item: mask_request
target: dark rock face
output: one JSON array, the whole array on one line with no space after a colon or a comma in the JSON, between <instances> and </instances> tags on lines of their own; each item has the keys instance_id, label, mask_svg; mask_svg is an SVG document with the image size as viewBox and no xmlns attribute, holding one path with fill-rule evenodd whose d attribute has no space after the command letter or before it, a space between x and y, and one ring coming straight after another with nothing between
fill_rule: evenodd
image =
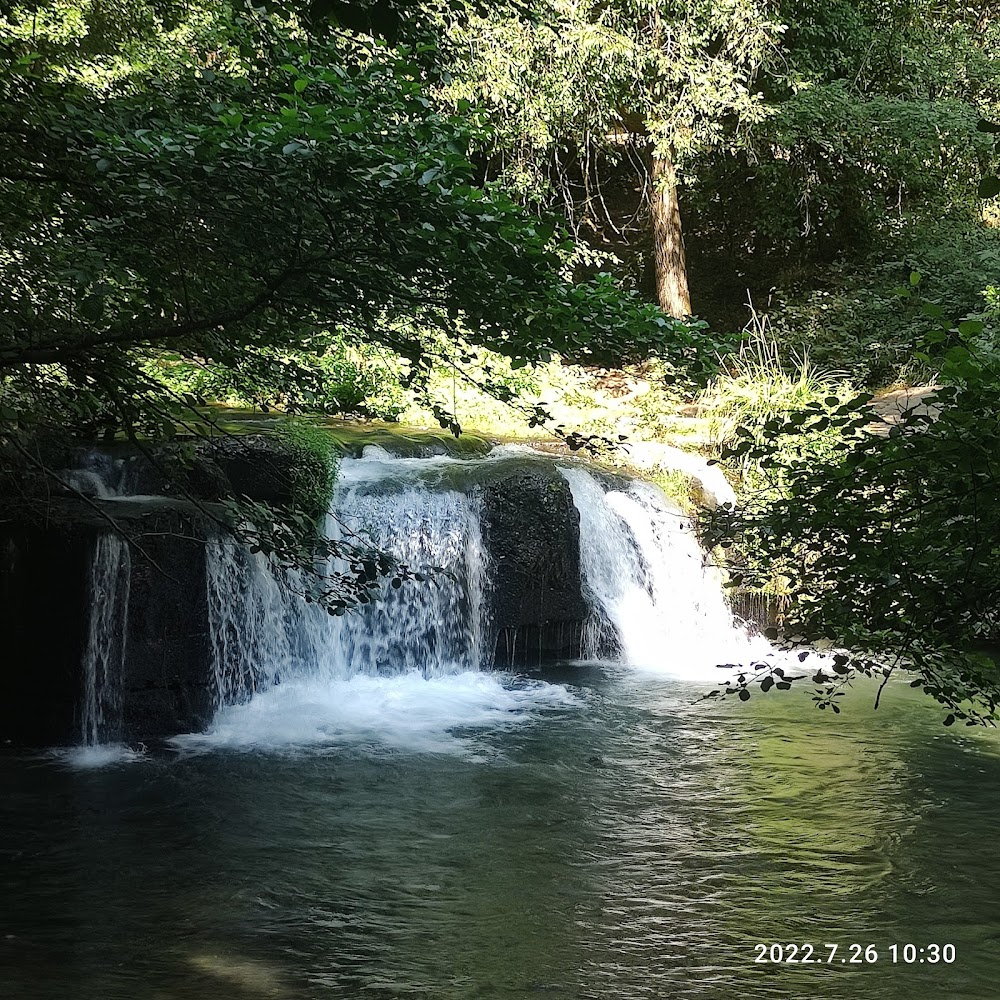
<instances>
[{"instance_id":1,"label":"dark rock face","mask_svg":"<svg viewBox=\"0 0 1000 1000\"><path fill-rule=\"evenodd\" d=\"M68 500L53 503L48 524L7 525L0 534L0 632L5 646L1 670L4 697L0 698L0 740L25 745L50 745L80 742L83 730L82 703L91 614L91 568L98 537L107 531L107 523L92 509ZM119 725L101 737L132 742L203 728L211 717L212 701L204 541L212 531L203 515L186 504L164 502L152 504L115 503L115 515L137 547L118 571L129 576L129 603L122 657L122 713Z\"/></svg>"},{"instance_id":2,"label":"dark rock face","mask_svg":"<svg viewBox=\"0 0 1000 1000\"><path fill-rule=\"evenodd\" d=\"M484 484L482 517L485 542L493 562L493 620L495 664L503 667L579 657L583 624L590 613L581 590L579 546L580 520L568 484L552 466L535 462L532 466Z\"/></svg>"},{"instance_id":3,"label":"dark rock face","mask_svg":"<svg viewBox=\"0 0 1000 1000\"><path fill-rule=\"evenodd\" d=\"M89 613L88 576L94 534L39 526L5 526L0 536L0 618L2 694L0 698L0 742L33 745L48 745L71 742L79 731L76 719L81 687L80 663L82 644L85 640Z\"/></svg>"},{"instance_id":4,"label":"dark rock face","mask_svg":"<svg viewBox=\"0 0 1000 1000\"><path fill-rule=\"evenodd\" d=\"M210 722L214 705L211 678L212 662L205 563L205 544L183 530L207 534L202 524L175 525L169 534L145 539L142 544L150 559L134 552L131 561L129 613L124 651L121 738L128 742L201 730Z\"/></svg>"},{"instance_id":5,"label":"dark rock face","mask_svg":"<svg viewBox=\"0 0 1000 1000\"><path fill-rule=\"evenodd\" d=\"M204 460L219 468L229 485L229 496L244 497L278 506L285 506L292 502L293 491L295 456L273 439L257 436L221 439L205 448Z\"/></svg>"}]
</instances>

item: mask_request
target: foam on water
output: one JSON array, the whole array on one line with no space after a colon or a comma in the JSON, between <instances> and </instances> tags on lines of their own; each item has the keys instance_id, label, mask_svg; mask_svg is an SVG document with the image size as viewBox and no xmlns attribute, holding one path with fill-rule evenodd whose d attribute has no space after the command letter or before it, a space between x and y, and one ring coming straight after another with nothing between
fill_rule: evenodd
<instances>
[{"instance_id":1,"label":"foam on water","mask_svg":"<svg viewBox=\"0 0 1000 1000\"><path fill-rule=\"evenodd\" d=\"M49 752L52 757L72 769L84 771L101 769L117 765L131 764L147 759L146 751L115 743L84 745L66 748L57 748Z\"/></svg>"},{"instance_id":2,"label":"foam on water","mask_svg":"<svg viewBox=\"0 0 1000 1000\"><path fill-rule=\"evenodd\" d=\"M221 708L208 732L176 736L171 742L181 750L227 749L277 751L344 745L376 746L430 753L466 753L470 749L466 732L522 724L544 711L577 705L578 701L565 687L539 682L518 682L505 674L470 671L444 676L426 676L415 672L386 676L359 674L342 679L311 678L276 685L243 703Z\"/></svg>"}]
</instances>

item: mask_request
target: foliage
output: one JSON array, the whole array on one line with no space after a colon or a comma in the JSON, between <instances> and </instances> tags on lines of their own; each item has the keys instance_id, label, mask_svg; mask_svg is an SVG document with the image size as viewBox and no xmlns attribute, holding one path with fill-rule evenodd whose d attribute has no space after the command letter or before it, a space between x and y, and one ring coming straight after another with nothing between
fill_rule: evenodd
<instances>
[{"instance_id":1,"label":"foliage","mask_svg":"<svg viewBox=\"0 0 1000 1000\"><path fill-rule=\"evenodd\" d=\"M766 322L761 321L735 357L729 361L727 370L716 377L699 397L700 410L708 417L712 444L717 448L729 448L741 433L749 431L759 434L773 421L791 412L828 399L837 400L836 406L853 396L844 377L817 369L806 354L797 358L792 370L783 362L778 344L769 333Z\"/></svg>"},{"instance_id":2,"label":"foliage","mask_svg":"<svg viewBox=\"0 0 1000 1000\"><path fill-rule=\"evenodd\" d=\"M980 167L993 159L992 142L977 128L980 117L995 108L1000 95L1000 80L994 45L977 18L969 18L964 10L923 0L897 5L869 2L787 6L786 60L769 66L769 89L782 96L777 115L767 121L759 137L786 152L766 169L787 168L788 176L800 175L794 189L801 194L796 206L807 236L813 230L821 240L824 229L855 245L888 210L903 211L922 203L967 213L974 209L973 194Z\"/></svg>"},{"instance_id":3,"label":"foliage","mask_svg":"<svg viewBox=\"0 0 1000 1000\"><path fill-rule=\"evenodd\" d=\"M295 412L344 407L333 382L348 350L382 350L403 361L407 386L424 391L436 357L429 332L493 350L522 366L564 351L583 361L603 351L625 359L660 351L682 368L703 374L715 343L701 326L677 322L620 290L607 274L577 285L562 276L570 245L558 237L553 224L528 215L497 188L479 186L466 151L482 132L474 116L443 111L428 95L424 54L342 31L313 32L288 12L271 14L255 6L174 6L135 1L121 24L100 21L98 4L54 2L8 9L0 70L0 274L0 438L23 445L47 427L151 439L172 436L185 407L216 391ZM457 434L460 427L445 407L436 407L438 420ZM566 433L572 447L589 443Z\"/></svg>"},{"instance_id":4,"label":"foliage","mask_svg":"<svg viewBox=\"0 0 1000 1000\"><path fill-rule=\"evenodd\" d=\"M303 44L274 24L237 21L232 26L241 61L226 73L204 68L163 84L153 77L140 92L96 96L80 85L59 86L31 52L16 59L2 78L10 125L2 152L6 239L2 264L13 280L4 283L0 363L12 378L36 379L39 366L58 365L73 386L109 395L129 377L133 351L172 350L228 369L251 384L278 359L256 353L288 345L315 355L327 349L332 331L387 344L419 366L422 346L390 332L394 316L451 332L460 321L469 337L519 360L538 358L557 345L585 355L598 345L627 354L675 344L682 352L697 343L687 328L621 297L608 279L577 287L559 280L552 226L528 219L501 193L472 186L472 167L463 153L475 131L467 121L440 113L422 93L418 67L398 53L351 41ZM289 362L290 383L301 381L294 403L305 406L315 393L307 372Z\"/></svg>"},{"instance_id":5,"label":"foliage","mask_svg":"<svg viewBox=\"0 0 1000 1000\"><path fill-rule=\"evenodd\" d=\"M823 639L850 650L813 674L818 705L830 706L857 673L887 675L899 666L914 672L912 681L950 710L946 722L993 723L1000 700L1000 672L975 651L979 642L996 634L1000 589L1000 483L994 463L1000 444L1000 370L995 359L975 351L975 341L985 333L980 321L946 322L932 302L923 308L937 323L926 339L921 360L937 366L942 387L922 404L880 424L864 395L827 411L819 402L765 425L766 437L746 428L724 455L727 459L753 460L774 471L774 488L750 499L741 510L717 514L709 536L737 547L746 561L736 570L733 585L758 585L776 572L787 578L786 635L804 641ZM807 449L810 436L831 429L840 437L831 456L820 461ZM742 698L752 685L773 686L777 670L766 668L745 675L737 686Z\"/></svg>"},{"instance_id":6,"label":"foliage","mask_svg":"<svg viewBox=\"0 0 1000 1000\"><path fill-rule=\"evenodd\" d=\"M576 234L595 227L620 237L642 214L633 197L620 204L625 186L649 187L648 145L683 162L701 152L740 143L740 130L762 116L762 106L752 84L756 69L781 30L764 3L748 0L677 5L619 0L613 3L564 0L543 6L536 19L528 21L498 7L488 15L461 23L451 31L452 77L445 92L450 98L486 108L492 130L482 138L487 174L496 177L523 202L563 208Z\"/></svg>"},{"instance_id":7,"label":"foliage","mask_svg":"<svg viewBox=\"0 0 1000 1000\"><path fill-rule=\"evenodd\" d=\"M914 351L935 322L920 307L928 301L938 305L945 315L967 318L982 314L987 304L985 294L996 275L1000 252L1000 233L992 227L953 219L915 222L887 230L869 254L809 273L808 283L790 284L776 296L768 311L769 323L785 354L795 351L806 352L818 365L846 367L855 386L872 389L897 381L919 382L933 378L933 370L914 360ZM910 274L923 273L920 303L910 299Z\"/></svg>"},{"instance_id":8,"label":"foliage","mask_svg":"<svg viewBox=\"0 0 1000 1000\"><path fill-rule=\"evenodd\" d=\"M273 363L259 368L259 378L252 382L239 378L230 368L210 365L176 354L161 352L146 365L147 373L177 396L205 399L236 407L296 409L296 384L302 371L307 371L313 384L314 399L310 400L309 410L331 414L347 413L389 420L396 420L411 402L400 384L403 369L398 357L377 344L353 343L343 334L331 336L324 352L318 356L280 350L261 352L264 356L273 358Z\"/></svg>"},{"instance_id":9,"label":"foliage","mask_svg":"<svg viewBox=\"0 0 1000 1000\"><path fill-rule=\"evenodd\" d=\"M337 469L338 448L335 440L327 430L301 419L286 419L277 426L275 432L277 437L291 452L295 460L292 470L291 486L293 507L318 519L324 517L330 506Z\"/></svg>"},{"instance_id":10,"label":"foliage","mask_svg":"<svg viewBox=\"0 0 1000 1000\"><path fill-rule=\"evenodd\" d=\"M658 468L647 476L648 480L654 483L663 493L669 501L686 514L692 514L698 509L701 496L696 484L690 475L678 470L665 468Z\"/></svg>"}]
</instances>

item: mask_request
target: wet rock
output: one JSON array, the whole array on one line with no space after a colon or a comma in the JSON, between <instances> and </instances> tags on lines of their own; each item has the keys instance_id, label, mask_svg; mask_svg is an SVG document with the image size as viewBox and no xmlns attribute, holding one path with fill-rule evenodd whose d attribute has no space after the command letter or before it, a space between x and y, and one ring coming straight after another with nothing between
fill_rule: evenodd
<instances>
[{"instance_id":1,"label":"wet rock","mask_svg":"<svg viewBox=\"0 0 1000 1000\"><path fill-rule=\"evenodd\" d=\"M295 455L274 438L265 436L247 436L215 439L204 446L202 454L217 465L228 481L230 496L244 497L278 506L288 506L293 500Z\"/></svg>"},{"instance_id":2,"label":"wet rock","mask_svg":"<svg viewBox=\"0 0 1000 1000\"><path fill-rule=\"evenodd\" d=\"M579 553L580 520L567 482L552 465L535 462L532 466L504 474L482 486L484 539L493 564L493 592L492 621L496 665L501 667L580 657L582 626L590 613L582 592Z\"/></svg>"},{"instance_id":3,"label":"wet rock","mask_svg":"<svg viewBox=\"0 0 1000 1000\"><path fill-rule=\"evenodd\" d=\"M291 496L292 456L270 438L247 436L203 443L192 454L169 453L155 461L123 445L101 450L91 467L77 463L80 486L90 483L87 500L73 494L0 498L0 633L5 645L0 667L0 741L39 745L76 743L81 739L84 672L93 603L91 569L100 539L113 531L109 518L134 542L119 572L128 574L128 611L121 662L122 707L116 729L101 736L130 743L203 729L213 710L212 659L205 543L219 532L222 509L209 501L242 495L276 504L287 503ZM568 484L551 462L530 458L523 462L473 463L457 472L454 486L481 495L483 539L491 561L490 645L498 668L578 658L588 607L581 589L579 546L580 521ZM181 488L187 499L155 495Z\"/></svg>"},{"instance_id":4,"label":"wet rock","mask_svg":"<svg viewBox=\"0 0 1000 1000\"><path fill-rule=\"evenodd\" d=\"M5 654L0 664L0 739L23 745L59 745L79 742L83 733L82 706L93 597L91 568L98 539L112 530L100 511L108 510L133 545L118 571L128 576L129 607L121 666L122 712L117 731L104 734L108 739L134 741L203 728L210 717L212 705L204 540L215 531L211 519L194 504L169 500L86 503L74 498L55 498L46 505L44 521L39 510L0 526L0 630Z\"/></svg>"}]
</instances>

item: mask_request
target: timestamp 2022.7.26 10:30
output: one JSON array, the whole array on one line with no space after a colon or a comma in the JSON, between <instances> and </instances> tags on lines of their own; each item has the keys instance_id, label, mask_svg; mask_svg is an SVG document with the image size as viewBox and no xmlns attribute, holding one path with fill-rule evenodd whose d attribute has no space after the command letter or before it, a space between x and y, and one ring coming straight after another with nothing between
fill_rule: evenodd
<instances>
[{"instance_id":1,"label":"timestamp 2022.7.26 10:30","mask_svg":"<svg viewBox=\"0 0 1000 1000\"><path fill-rule=\"evenodd\" d=\"M932 943L921 945L910 943L901 944L895 943L883 946L854 943L847 945L828 943L817 945L806 943L779 943L767 944L759 943L754 946L756 964L849 965L871 965L880 962L907 965L920 965L953 964L957 957L955 945L949 943L943 944Z\"/></svg>"}]
</instances>

